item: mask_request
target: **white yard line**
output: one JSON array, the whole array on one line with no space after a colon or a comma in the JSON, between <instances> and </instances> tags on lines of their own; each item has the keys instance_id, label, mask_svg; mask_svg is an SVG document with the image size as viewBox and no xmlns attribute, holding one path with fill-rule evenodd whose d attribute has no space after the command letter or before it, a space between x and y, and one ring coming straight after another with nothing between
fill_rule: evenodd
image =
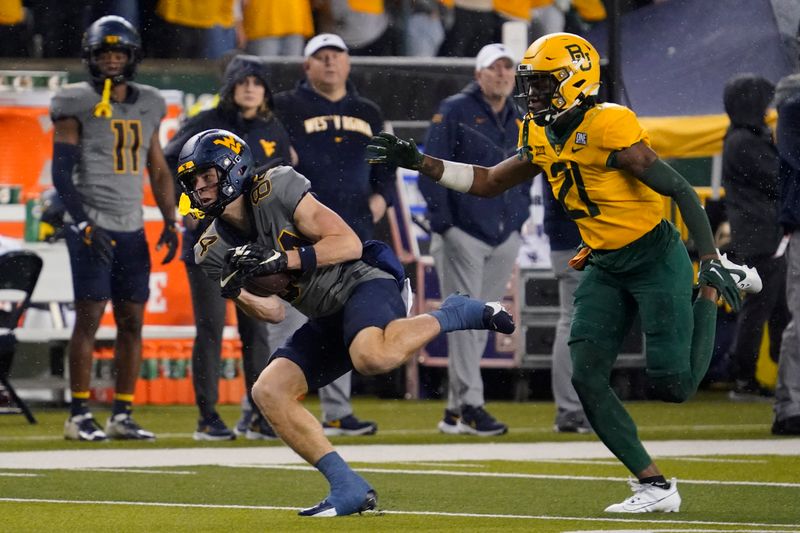
<instances>
[{"instance_id":1,"label":"white yard line","mask_svg":"<svg viewBox=\"0 0 800 533\"><path fill-rule=\"evenodd\" d=\"M599 518L578 516L520 515L498 514L464 513L424 511L379 511L380 514L393 515L434 516L478 518L532 520L596 522L628 523L643 524L658 524L662 526L666 524L760 528L771 528L763 531L796 531L800 524L778 524L758 523L668 519L652 520L638 518ZM17 503L60 504L83 505L115 505L122 506L155 507L195 508L210 509L236 509L292 511L299 510L294 507L215 504L201 504L179 503L88 500L71 500L28 498L0 498L0 502ZM631 529L625 532L631 533Z\"/></svg>"},{"instance_id":2,"label":"white yard line","mask_svg":"<svg viewBox=\"0 0 800 533\"><path fill-rule=\"evenodd\" d=\"M482 472L451 470L378 468L358 467L357 472L366 473L414 475L456 476L471 477L502 478L579 481L625 481L629 478L608 476L583 476L548 474L507 473L497 472ZM759 486L789 488L800 488L800 483L755 481L721 480L705 480L679 479L679 484L739 486ZM304 465L256 465L226 464L225 466L233 468L254 468L284 470L309 471L315 470L312 466ZM447 466L443 462L440 466Z\"/></svg>"},{"instance_id":3,"label":"white yard line","mask_svg":"<svg viewBox=\"0 0 800 533\"><path fill-rule=\"evenodd\" d=\"M0 453L0 469L59 469L171 467L226 464L251 465L302 464L302 460L288 447L204 448L109 450L87 443L85 449ZM422 445L344 445L336 448L348 462L365 463L489 460L532 461L542 459L609 459L614 458L601 442L584 442L430 444ZM736 455L800 455L800 439L799 439L650 441L644 444L653 457L715 456Z\"/></svg>"}]
</instances>

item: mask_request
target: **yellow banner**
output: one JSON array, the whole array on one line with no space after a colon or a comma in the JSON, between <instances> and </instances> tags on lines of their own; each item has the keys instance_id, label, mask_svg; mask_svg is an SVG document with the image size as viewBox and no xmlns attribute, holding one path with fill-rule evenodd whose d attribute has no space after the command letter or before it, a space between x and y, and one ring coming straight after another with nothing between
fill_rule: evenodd
<instances>
[{"instance_id":1,"label":"yellow banner","mask_svg":"<svg viewBox=\"0 0 800 533\"><path fill-rule=\"evenodd\" d=\"M721 153L724 135L729 125L729 120L726 114L706 115L675 117L639 117L640 122L649 134L653 149L658 153L661 158L681 158L710 157ZM774 128L777 121L777 114L775 110L769 110L767 117L767 123Z\"/></svg>"}]
</instances>

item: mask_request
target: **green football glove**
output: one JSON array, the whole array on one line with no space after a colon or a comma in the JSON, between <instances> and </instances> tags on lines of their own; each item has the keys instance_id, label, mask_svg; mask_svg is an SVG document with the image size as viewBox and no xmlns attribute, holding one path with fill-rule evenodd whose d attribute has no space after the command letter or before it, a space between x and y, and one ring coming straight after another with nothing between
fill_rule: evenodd
<instances>
[{"instance_id":1,"label":"green football glove","mask_svg":"<svg viewBox=\"0 0 800 533\"><path fill-rule=\"evenodd\" d=\"M738 311L741 306L741 296L739 290L735 281L727 269L723 267L719 259L712 259L708 260L702 260L700 264L700 270L698 276L698 281L700 285L706 285L715 288L723 299L729 304L734 311Z\"/></svg>"},{"instance_id":2,"label":"green football glove","mask_svg":"<svg viewBox=\"0 0 800 533\"><path fill-rule=\"evenodd\" d=\"M392 134L387 132L380 132L377 136L373 136L370 142L366 147L367 155L366 159L368 163L375 164L381 163L405 168L415 170L419 170L422 166L424 155L420 153L414 140L413 139L403 140Z\"/></svg>"}]
</instances>

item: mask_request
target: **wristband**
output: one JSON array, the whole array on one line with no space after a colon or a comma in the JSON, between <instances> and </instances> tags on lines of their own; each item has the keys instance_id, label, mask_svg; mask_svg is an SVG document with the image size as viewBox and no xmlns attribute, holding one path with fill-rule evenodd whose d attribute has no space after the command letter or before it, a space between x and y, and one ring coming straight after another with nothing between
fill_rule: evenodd
<instances>
[{"instance_id":1,"label":"wristband","mask_svg":"<svg viewBox=\"0 0 800 533\"><path fill-rule=\"evenodd\" d=\"M309 245L309 246L300 247L298 250L300 261L300 269L303 274L307 274L316 270L317 262L316 253L314 247Z\"/></svg>"},{"instance_id":2,"label":"wristband","mask_svg":"<svg viewBox=\"0 0 800 533\"><path fill-rule=\"evenodd\" d=\"M474 174L472 165L443 160L443 170L441 178L439 180L439 184L450 189L465 193L469 191L474 179Z\"/></svg>"}]
</instances>

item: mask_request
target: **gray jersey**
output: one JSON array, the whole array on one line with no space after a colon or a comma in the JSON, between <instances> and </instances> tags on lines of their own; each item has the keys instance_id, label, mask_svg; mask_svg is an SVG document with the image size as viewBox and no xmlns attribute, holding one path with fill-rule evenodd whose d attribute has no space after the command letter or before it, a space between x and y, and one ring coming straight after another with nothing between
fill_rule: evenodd
<instances>
[{"instance_id":1,"label":"gray jersey","mask_svg":"<svg viewBox=\"0 0 800 533\"><path fill-rule=\"evenodd\" d=\"M252 221L256 226L258 243L277 250L289 250L312 244L296 227L294 221L294 212L299 202L310 189L310 181L290 167L280 166L256 177L248 197L252 211ZM374 279L395 279L388 273L358 260L316 269L312 275L296 279L293 287L285 298L297 309L310 318L329 315L341 309L355 287L362 282ZM220 278L225 255L230 248L247 243L247 241L232 234L228 226L216 219L201 236L194 248L196 263L200 265L208 276L216 280Z\"/></svg>"},{"instance_id":2,"label":"gray jersey","mask_svg":"<svg viewBox=\"0 0 800 533\"><path fill-rule=\"evenodd\" d=\"M80 123L81 158L73 173L73 179L87 215L99 226L114 231L134 231L143 227L143 176L151 139L166 112L166 104L158 90L149 86L129 82L129 96L125 102L112 102L112 114L110 118L98 117L94 115L95 106L101 101L101 95L87 82L66 85L52 99L50 109L51 119L74 118Z\"/></svg>"}]
</instances>

